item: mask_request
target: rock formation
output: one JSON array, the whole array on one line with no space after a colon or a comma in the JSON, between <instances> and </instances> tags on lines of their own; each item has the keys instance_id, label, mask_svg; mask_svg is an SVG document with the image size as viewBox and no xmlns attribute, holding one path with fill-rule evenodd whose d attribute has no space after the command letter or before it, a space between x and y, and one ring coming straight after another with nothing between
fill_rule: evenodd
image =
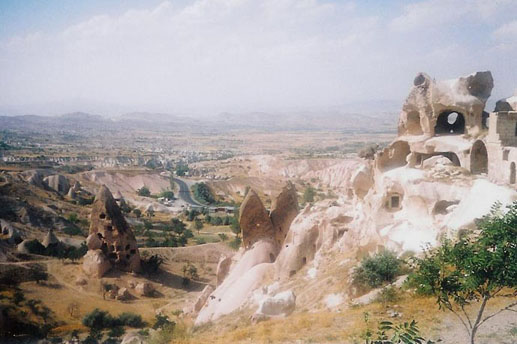
<instances>
[{"instance_id":1,"label":"rock formation","mask_svg":"<svg viewBox=\"0 0 517 344\"><path fill-rule=\"evenodd\" d=\"M296 296L292 290L288 290L277 294L274 296L267 296L259 302L259 306L252 318L255 322L258 321L265 320L271 317L277 317L288 316L294 311L296 303Z\"/></svg>"},{"instance_id":2,"label":"rock formation","mask_svg":"<svg viewBox=\"0 0 517 344\"><path fill-rule=\"evenodd\" d=\"M210 296L196 319L196 324L200 324L210 320L214 320L237 309L245 302L247 295L260 286L267 274L272 272L274 263L281 248L285 235L289 230L291 223L298 212L298 205L296 191L292 184L288 182L274 202L272 216L268 213L256 192L250 189L240 208L240 222L243 240L243 249L236 263L232 265L227 277L219 285L220 279L218 278L218 287ZM219 262L221 267L219 272L222 276L224 259ZM229 265L232 262L224 262Z\"/></svg>"},{"instance_id":3,"label":"rock formation","mask_svg":"<svg viewBox=\"0 0 517 344\"><path fill-rule=\"evenodd\" d=\"M91 216L90 234L87 240L89 250L102 253L110 265L124 271L139 272L141 268L140 263L140 257L135 238L125 219L111 193L107 187L103 185L100 189L95 198L92 209ZM88 264L93 264L97 261L104 264L104 261L98 260L88 262ZM93 270L89 268L85 270Z\"/></svg>"},{"instance_id":4,"label":"rock formation","mask_svg":"<svg viewBox=\"0 0 517 344\"><path fill-rule=\"evenodd\" d=\"M69 183L66 177L62 175L56 174L57 175L52 175L44 178L43 180L46 185L51 189L61 194L65 195L69 192L70 187Z\"/></svg>"},{"instance_id":5,"label":"rock formation","mask_svg":"<svg viewBox=\"0 0 517 344\"><path fill-rule=\"evenodd\" d=\"M292 222L299 212L298 203L298 198L295 186L289 181L275 200L272 205L270 216L275 232L275 237L278 244L282 245Z\"/></svg>"},{"instance_id":6,"label":"rock formation","mask_svg":"<svg viewBox=\"0 0 517 344\"><path fill-rule=\"evenodd\" d=\"M45 237L42 242L42 245L47 248L50 246L59 244L60 241L59 240L53 232L53 231L54 230L50 229Z\"/></svg>"},{"instance_id":7,"label":"rock formation","mask_svg":"<svg viewBox=\"0 0 517 344\"><path fill-rule=\"evenodd\" d=\"M243 247L248 248L258 240L267 238L272 239L275 237L274 228L268 213L262 202L257 194L254 190L249 190L240 208L239 221L242 233Z\"/></svg>"}]
</instances>

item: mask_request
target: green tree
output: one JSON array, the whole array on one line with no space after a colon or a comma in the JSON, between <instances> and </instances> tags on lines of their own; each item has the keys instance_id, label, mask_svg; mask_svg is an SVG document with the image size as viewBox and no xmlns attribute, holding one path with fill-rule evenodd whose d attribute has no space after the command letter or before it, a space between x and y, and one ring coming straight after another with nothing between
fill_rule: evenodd
<instances>
[{"instance_id":1,"label":"green tree","mask_svg":"<svg viewBox=\"0 0 517 344\"><path fill-rule=\"evenodd\" d=\"M177 218L173 218L171 221L173 231L178 234L182 234L186 228L186 224L181 221L181 220Z\"/></svg>"},{"instance_id":2,"label":"green tree","mask_svg":"<svg viewBox=\"0 0 517 344\"><path fill-rule=\"evenodd\" d=\"M203 227L203 222L199 219L196 218L195 221L195 229L197 230L198 234L198 236L200 231Z\"/></svg>"},{"instance_id":3,"label":"green tree","mask_svg":"<svg viewBox=\"0 0 517 344\"><path fill-rule=\"evenodd\" d=\"M179 176L185 176L188 171L189 173L189 169L188 165L181 163L179 163L176 167L176 175Z\"/></svg>"},{"instance_id":4,"label":"green tree","mask_svg":"<svg viewBox=\"0 0 517 344\"><path fill-rule=\"evenodd\" d=\"M202 203L209 204L216 202L207 184L202 182L201 183L197 183L192 186L192 190L195 198Z\"/></svg>"},{"instance_id":5,"label":"green tree","mask_svg":"<svg viewBox=\"0 0 517 344\"><path fill-rule=\"evenodd\" d=\"M141 210L137 208L136 207L133 211L133 212L137 218L140 218L141 216Z\"/></svg>"},{"instance_id":6,"label":"green tree","mask_svg":"<svg viewBox=\"0 0 517 344\"><path fill-rule=\"evenodd\" d=\"M500 204L496 204L490 213L481 220L478 224L479 231L464 235L454 242L449 240L444 241L440 247L426 250L423 258L416 259L416 270L412 278L414 284L418 286L420 292L427 293L434 295L440 308L450 311L460 320L470 337L470 344L475 343L475 337L480 327L488 320L505 311L517 311L517 302L515 298L517 291L517 201L503 211ZM502 308L488 315L485 314L487 303L495 297L501 295L503 290L509 291L513 298ZM478 303L477 311L474 316L469 315L467 307Z\"/></svg>"},{"instance_id":7,"label":"green tree","mask_svg":"<svg viewBox=\"0 0 517 344\"><path fill-rule=\"evenodd\" d=\"M159 195L159 197L162 197L170 200L174 199L174 192L169 190L165 190L167 191L162 191Z\"/></svg>"}]
</instances>

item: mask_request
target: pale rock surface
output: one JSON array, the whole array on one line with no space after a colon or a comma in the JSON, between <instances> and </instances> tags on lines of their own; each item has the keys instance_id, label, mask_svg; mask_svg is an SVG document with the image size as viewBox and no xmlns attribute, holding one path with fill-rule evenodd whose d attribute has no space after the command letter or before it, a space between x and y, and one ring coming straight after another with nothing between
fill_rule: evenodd
<instances>
[{"instance_id":1,"label":"pale rock surface","mask_svg":"<svg viewBox=\"0 0 517 344\"><path fill-rule=\"evenodd\" d=\"M153 296L154 290L154 288L152 284L147 282L139 282L135 287L135 292L140 296Z\"/></svg>"},{"instance_id":2,"label":"pale rock surface","mask_svg":"<svg viewBox=\"0 0 517 344\"><path fill-rule=\"evenodd\" d=\"M98 278L102 277L105 273L111 269L111 264L102 252L101 250L89 250L86 254L83 259L83 265L82 267L84 272L89 276Z\"/></svg>"},{"instance_id":3,"label":"pale rock surface","mask_svg":"<svg viewBox=\"0 0 517 344\"><path fill-rule=\"evenodd\" d=\"M260 303L258 308L254 316L258 316L260 319L262 316L273 317L278 317L287 316L291 314L294 310L296 305L296 296L292 290L287 290L279 293L274 296L268 296L263 299Z\"/></svg>"}]
</instances>

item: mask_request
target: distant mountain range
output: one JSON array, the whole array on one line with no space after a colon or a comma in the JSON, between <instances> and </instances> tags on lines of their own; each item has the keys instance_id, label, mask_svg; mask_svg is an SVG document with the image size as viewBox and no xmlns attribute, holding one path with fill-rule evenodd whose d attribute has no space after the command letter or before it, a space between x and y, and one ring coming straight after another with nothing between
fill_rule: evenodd
<instances>
[{"instance_id":1,"label":"distant mountain range","mask_svg":"<svg viewBox=\"0 0 517 344\"><path fill-rule=\"evenodd\" d=\"M99 131L126 130L146 130L169 131L196 130L202 131L211 130L223 131L237 129L284 130L337 130L370 131L395 129L398 113L394 111L387 111L355 112L341 107L322 110L312 110L281 112L254 112L232 113L226 112L210 117L191 117L183 115L175 115L159 113L133 112L111 118L82 112L77 112L54 116L23 115L19 116L0 116L0 128L7 129L23 129L31 131L42 131L49 132L57 130L70 131L95 130Z\"/></svg>"}]
</instances>

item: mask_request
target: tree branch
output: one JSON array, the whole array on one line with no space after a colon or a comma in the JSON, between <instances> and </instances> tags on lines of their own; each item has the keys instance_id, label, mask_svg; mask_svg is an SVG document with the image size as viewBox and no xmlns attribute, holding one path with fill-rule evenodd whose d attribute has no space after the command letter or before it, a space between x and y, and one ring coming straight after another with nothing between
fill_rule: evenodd
<instances>
[{"instance_id":1,"label":"tree branch","mask_svg":"<svg viewBox=\"0 0 517 344\"><path fill-rule=\"evenodd\" d=\"M508 311L517 312L517 310L511 309L512 308L516 306L517 306L517 301L510 304L496 312L484 318L479 324L479 326L491 318L505 311Z\"/></svg>"}]
</instances>

